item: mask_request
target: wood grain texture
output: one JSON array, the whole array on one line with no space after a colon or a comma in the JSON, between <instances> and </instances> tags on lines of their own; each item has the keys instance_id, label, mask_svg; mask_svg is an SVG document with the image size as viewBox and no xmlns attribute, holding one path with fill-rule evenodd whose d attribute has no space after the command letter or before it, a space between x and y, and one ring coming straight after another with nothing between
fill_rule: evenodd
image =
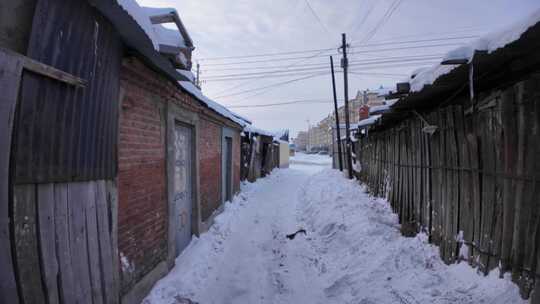
<instances>
[{"instance_id":1,"label":"wood grain texture","mask_svg":"<svg viewBox=\"0 0 540 304\"><path fill-rule=\"evenodd\" d=\"M0 93L0 134L0 152L0 270L0 303L19 303L12 259L12 254L9 227L11 221L9 213L9 184L10 186L9 174L11 151L8 147L11 147L13 126L22 70L22 63L15 58L5 53L0 51Z\"/></svg>"},{"instance_id":2,"label":"wood grain texture","mask_svg":"<svg viewBox=\"0 0 540 304\"><path fill-rule=\"evenodd\" d=\"M22 300L24 304L43 303L46 294L43 288L42 276L38 252L39 242L38 244L36 209L36 189L34 185L22 185L14 187L13 202L14 236L16 266L18 271L18 279Z\"/></svg>"},{"instance_id":3,"label":"wood grain texture","mask_svg":"<svg viewBox=\"0 0 540 304\"><path fill-rule=\"evenodd\" d=\"M45 283L46 289L47 300L49 304L54 304L59 303L58 276L59 276L56 249L55 222L55 201L54 184L41 184L37 186L37 202L39 230L40 258L43 271L43 279Z\"/></svg>"}]
</instances>

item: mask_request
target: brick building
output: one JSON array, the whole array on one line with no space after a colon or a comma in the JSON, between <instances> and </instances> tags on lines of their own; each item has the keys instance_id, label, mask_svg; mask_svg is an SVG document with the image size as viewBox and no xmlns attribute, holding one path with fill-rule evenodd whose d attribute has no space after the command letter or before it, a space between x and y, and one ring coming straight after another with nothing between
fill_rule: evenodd
<instances>
[{"instance_id":1,"label":"brick building","mask_svg":"<svg viewBox=\"0 0 540 304\"><path fill-rule=\"evenodd\" d=\"M227 185L223 183L223 160L222 138L227 130L231 133L232 189L228 192L233 194L239 191L240 126L201 104L201 102L158 73L148 68L137 58L126 58L122 64L121 77L121 89L123 93L121 100L118 158L119 167L118 180L119 205L118 216L118 225L119 251L122 262L122 289L126 294L149 273L155 269L164 272L174 263L174 259L181 250L176 243L170 244L174 236L178 218L169 212L174 208L177 194L166 191L175 187L177 177L171 171L176 171L174 155L175 128L178 123L192 130L192 167L186 176L191 181L181 180L193 189L183 189L192 199L192 208L185 211L191 218L186 220L180 213L181 221L191 222L190 233L197 234L208 229L215 213L228 195L221 190Z\"/></svg>"},{"instance_id":2,"label":"brick building","mask_svg":"<svg viewBox=\"0 0 540 304\"><path fill-rule=\"evenodd\" d=\"M25 18L6 18L0 22L0 85L3 89L0 121L6 122L0 133L0 234L9 237L0 239L2 279L0 286L0 303L114 303L139 304L153 285L173 267L175 259L195 235L208 229L226 201L230 200L240 189L240 133L248 122L202 94L194 84L190 70L193 44L175 9L141 8L135 1L75 0L26 0L0 3L0 10L20 11ZM28 232L23 235L9 235L10 227ZM162 23L177 25L175 30L165 28Z\"/></svg>"}]
</instances>

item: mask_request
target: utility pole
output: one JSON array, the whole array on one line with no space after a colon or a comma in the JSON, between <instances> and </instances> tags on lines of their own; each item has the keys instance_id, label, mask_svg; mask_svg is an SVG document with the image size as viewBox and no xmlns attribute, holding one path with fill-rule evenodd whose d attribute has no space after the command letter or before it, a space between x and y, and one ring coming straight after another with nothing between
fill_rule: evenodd
<instances>
[{"instance_id":1,"label":"utility pole","mask_svg":"<svg viewBox=\"0 0 540 304\"><path fill-rule=\"evenodd\" d=\"M200 90L200 65L197 61L196 72L196 85Z\"/></svg>"},{"instance_id":2,"label":"utility pole","mask_svg":"<svg viewBox=\"0 0 540 304\"><path fill-rule=\"evenodd\" d=\"M342 64L344 79L344 88L345 110L346 137L346 152L348 172L349 179L353 178L352 160L351 149L350 129L349 110L348 82L348 65L347 50L346 35L344 32L342 35L342 47L343 53Z\"/></svg>"},{"instance_id":3,"label":"utility pole","mask_svg":"<svg viewBox=\"0 0 540 304\"><path fill-rule=\"evenodd\" d=\"M334 68L333 58L334 57L330 56L331 71L332 77L333 95L334 99L335 117L336 122L337 140L338 157L339 165L339 171L343 171L342 149L341 144L341 134L340 129L339 116L337 98L335 79Z\"/></svg>"}]
</instances>

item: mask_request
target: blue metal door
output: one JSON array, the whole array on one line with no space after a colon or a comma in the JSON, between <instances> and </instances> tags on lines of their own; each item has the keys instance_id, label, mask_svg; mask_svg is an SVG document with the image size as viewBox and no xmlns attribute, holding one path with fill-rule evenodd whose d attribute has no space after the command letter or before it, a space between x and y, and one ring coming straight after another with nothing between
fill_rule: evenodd
<instances>
[{"instance_id":1,"label":"blue metal door","mask_svg":"<svg viewBox=\"0 0 540 304\"><path fill-rule=\"evenodd\" d=\"M175 130L174 142L175 150L174 183L174 201L176 217L176 255L180 254L184 248L188 245L191 240L192 234L191 224L192 210L192 160L192 129L181 125L176 125Z\"/></svg>"}]
</instances>

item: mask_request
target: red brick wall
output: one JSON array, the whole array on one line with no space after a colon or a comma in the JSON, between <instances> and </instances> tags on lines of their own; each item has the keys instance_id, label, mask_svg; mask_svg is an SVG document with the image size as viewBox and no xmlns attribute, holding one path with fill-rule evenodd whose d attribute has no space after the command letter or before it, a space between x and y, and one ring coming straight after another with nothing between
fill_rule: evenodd
<instances>
[{"instance_id":1,"label":"red brick wall","mask_svg":"<svg viewBox=\"0 0 540 304\"><path fill-rule=\"evenodd\" d=\"M119 195L118 229L119 251L121 256L122 276L122 288L124 293L160 262L166 259L167 253L167 206L166 183L165 128L165 118L160 109L163 104L158 101L164 97L159 95L160 90L149 90L143 83L149 84L144 79L152 74L143 75L124 66L122 73L121 85L125 93L121 106L119 143L118 147L119 159L118 187Z\"/></svg>"},{"instance_id":2,"label":"red brick wall","mask_svg":"<svg viewBox=\"0 0 540 304\"><path fill-rule=\"evenodd\" d=\"M219 206L221 202L222 181L221 168L221 126L204 119L200 119L200 128L199 151L204 151L204 153L200 153L200 162L199 166L200 172L200 199L202 220L205 221Z\"/></svg>"},{"instance_id":3,"label":"red brick wall","mask_svg":"<svg viewBox=\"0 0 540 304\"><path fill-rule=\"evenodd\" d=\"M118 188L119 193L118 234L123 293L128 291L159 263L167 258L168 209L166 189L166 156L165 152L166 118L162 109L169 101L189 111L198 113L200 118L199 143L200 171L199 175L200 187L200 199L203 217L208 216L218 207L221 201L221 129L224 125L235 128L233 123L205 107L190 95L184 92L171 82L145 66L135 58L124 59L121 74L121 87L124 93L120 111L118 153L119 157ZM239 167L236 163L240 156L239 149L235 155L234 177L239 176Z\"/></svg>"}]
</instances>

